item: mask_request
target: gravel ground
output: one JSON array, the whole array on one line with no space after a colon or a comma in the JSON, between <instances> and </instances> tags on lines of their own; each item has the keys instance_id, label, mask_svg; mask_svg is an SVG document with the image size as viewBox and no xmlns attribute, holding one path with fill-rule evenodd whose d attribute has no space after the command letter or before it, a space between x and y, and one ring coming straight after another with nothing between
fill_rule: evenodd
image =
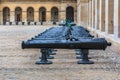
<instances>
[{"instance_id":1,"label":"gravel ground","mask_svg":"<svg viewBox=\"0 0 120 80\"><path fill-rule=\"evenodd\" d=\"M55 56L54 55L55 59L50 60L54 63L50 65L36 65L35 62L40 59L38 59L41 54L40 55L39 49L28 49L22 50L21 47L21 43L24 39L25 40L29 39L37 34L42 32L46 29L51 27L53 27L49 25L49 27L47 26L0 26L0 80L120 80L120 55L112 51L109 47L104 51L94 50L90 50L90 55L88 56L92 58L89 60L91 60L95 62L95 64L89 65L87 65L77 64L78 59L74 58L76 57L75 50L68 50L66 49L62 50L58 50L56 55Z\"/></svg>"}]
</instances>

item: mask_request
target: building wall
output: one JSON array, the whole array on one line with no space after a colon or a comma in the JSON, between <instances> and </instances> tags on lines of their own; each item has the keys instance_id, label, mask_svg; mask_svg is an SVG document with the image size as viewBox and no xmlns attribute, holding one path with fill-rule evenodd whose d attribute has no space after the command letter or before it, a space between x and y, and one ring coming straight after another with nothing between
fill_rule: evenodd
<instances>
[{"instance_id":1,"label":"building wall","mask_svg":"<svg viewBox=\"0 0 120 80\"><path fill-rule=\"evenodd\" d=\"M1 0L0 1L0 24L1 22L2 15L1 8Z\"/></svg>"},{"instance_id":2,"label":"building wall","mask_svg":"<svg viewBox=\"0 0 120 80\"><path fill-rule=\"evenodd\" d=\"M92 34L97 35L99 36L97 37L104 37L111 42L112 42L112 46L111 49L118 52L119 54L120 52L120 1L118 0L78 0L77 4L78 8L77 6L78 11L80 10L79 14L78 14L79 16L77 20L80 20L76 22L78 22L78 24L82 25L91 31ZM88 22L87 20L81 20L83 19L82 17L86 18L86 17L88 18ZM85 6L84 10L82 10L83 7L81 6ZM81 17L80 14L83 14ZM88 14L85 13L88 12ZM85 16L86 14L87 16Z\"/></svg>"},{"instance_id":3,"label":"building wall","mask_svg":"<svg viewBox=\"0 0 120 80\"><path fill-rule=\"evenodd\" d=\"M20 7L22 10L22 20L23 22L27 22L27 9L28 7L32 7L34 10L34 21L38 22L39 20L39 8L41 7L45 7L46 9L46 21L51 21L51 8L53 7L57 7L59 11L59 17L58 15L59 21L63 19L66 19L66 9L68 6L72 6L74 9L74 20L77 21L77 10L76 1L66 0L56 0L58 1L54 0L47 1L45 0L37 0L37 2L34 0L23 0L25 1L21 0L22 1L16 0L2 0L1 4L0 5L0 22L2 25L3 21L3 9L4 7L8 7L10 10L10 20L11 22L15 22L15 9L16 7Z\"/></svg>"}]
</instances>

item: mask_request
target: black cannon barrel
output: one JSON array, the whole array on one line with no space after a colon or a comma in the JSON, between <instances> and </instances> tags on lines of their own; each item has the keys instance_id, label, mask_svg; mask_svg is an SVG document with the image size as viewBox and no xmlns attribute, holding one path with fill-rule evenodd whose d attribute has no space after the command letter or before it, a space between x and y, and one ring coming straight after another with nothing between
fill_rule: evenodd
<instances>
[{"instance_id":1,"label":"black cannon barrel","mask_svg":"<svg viewBox=\"0 0 120 80\"><path fill-rule=\"evenodd\" d=\"M45 38L56 37L61 36L63 31L64 27L54 27L56 28L51 28L53 29L47 30L47 31L42 33L37 36L34 37L36 38L43 38L47 37Z\"/></svg>"},{"instance_id":2,"label":"black cannon barrel","mask_svg":"<svg viewBox=\"0 0 120 80\"><path fill-rule=\"evenodd\" d=\"M58 37L56 37L50 38L52 37L44 38L46 37L40 38L32 38L28 41L35 40L62 40L66 38L62 36ZM92 39L92 37L71 37L73 38L77 40L77 41L83 39Z\"/></svg>"},{"instance_id":3,"label":"black cannon barrel","mask_svg":"<svg viewBox=\"0 0 120 80\"><path fill-rule=\"evenodd\" d=\"M94 49L105 50L107 46L111 46L111 43L108 43L104 38L100 38L98 39L82 39L78 41L74 41L60 40L37 40L25 41L27 42L23 41L22 44L22 49L29 48L49 48L64 49Z\"/></svg>"}]
</instances>

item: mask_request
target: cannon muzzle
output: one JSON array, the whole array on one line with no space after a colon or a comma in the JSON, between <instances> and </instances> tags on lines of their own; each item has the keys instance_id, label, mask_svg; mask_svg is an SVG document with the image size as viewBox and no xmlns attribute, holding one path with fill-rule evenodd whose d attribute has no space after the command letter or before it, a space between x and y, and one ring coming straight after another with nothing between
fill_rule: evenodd
<instances>
[{"instance_id":1,"label":"cannon muzzle","mask_svg":"<svg viewBox=\"0 0 120 80\"><path fill-rule=\"evenodd\" d=\"M113 44L111 42L107 42L107 45L110 46Z\"/></svg>"}]
</instances>

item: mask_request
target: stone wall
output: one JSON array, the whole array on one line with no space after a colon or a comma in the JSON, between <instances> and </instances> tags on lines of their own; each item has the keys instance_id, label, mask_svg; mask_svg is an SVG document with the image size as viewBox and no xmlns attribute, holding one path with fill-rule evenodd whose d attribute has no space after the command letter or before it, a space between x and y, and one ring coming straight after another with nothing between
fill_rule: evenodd
<instances>
[{"instance_id":1,"label":"stone wall","mask_svg":"<svg viewBox=\"0 0 120 80\"><path fill-rule=\"evenodd\" d=\"M76 23L77 19L77 11L76 0L71 0L73 1L69 0L56 0L58 1L54 0L46 1L42 0L38 0L37 2L33 0L27 0L23 1L15 0L2 0L2 2L0 6L0 20L1 20L0 22L3 23L3 16L2 12L3 14L3 9L4 7L8 7L10 10L10 21L13 22L15 21L15 8L20 7L22 10L22 21L26 22L27 20L26 21L27 17L27 11L28 7L32 7L34 10L34 21L39 21L39 8L41 7L45 7L46 9L46 19L47 21L51 21L51 8L53 7L57 7L59 11L59 16L58 14L59 21L63 19L66 19L66 8L70 6L72 6L74 9L74 19Z\"/></svg>"}]
</instances>

